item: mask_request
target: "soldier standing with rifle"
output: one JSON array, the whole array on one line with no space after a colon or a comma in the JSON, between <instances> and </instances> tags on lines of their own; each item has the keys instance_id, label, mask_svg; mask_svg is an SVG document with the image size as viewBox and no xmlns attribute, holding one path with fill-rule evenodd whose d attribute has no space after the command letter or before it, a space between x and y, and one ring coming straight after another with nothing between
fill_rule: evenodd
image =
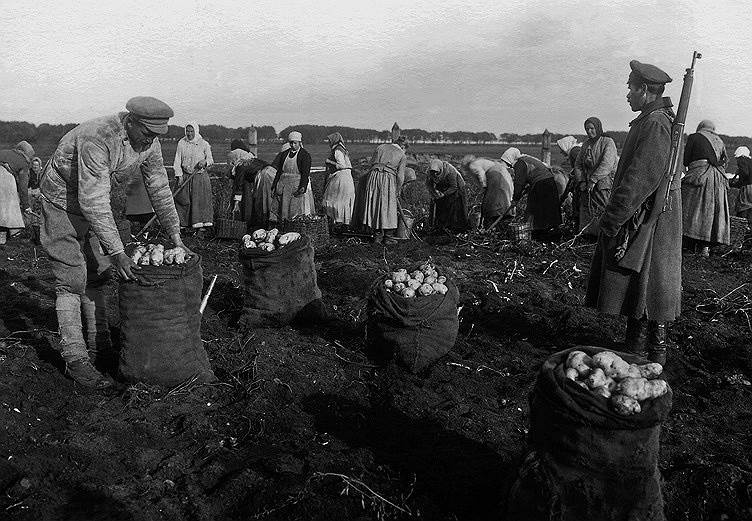
<instances>
[{"instance_id":1,"label":"soldier standing with rifle","mask_svg":"<svg viewBox=\"0 0 752 521\"><path fill-rule=\"evenodd\" d=\"M627 332L624 350L648 357L652 361L665 364L667 339L666 323L677 319L681 309L681 267L682 219L680 179L675 173L692 82L695 59L701 56L695 52L691 68L687 69L677 116L673 114L671 98L663 97L664 86L672 80L664 71L652 65L631 61L627 99L633 112L641 113L631 123L615 176L613 192L599 223L600 235L592 263L585 303L603 313L627 315Z\"/></svg>"}]
</instances>

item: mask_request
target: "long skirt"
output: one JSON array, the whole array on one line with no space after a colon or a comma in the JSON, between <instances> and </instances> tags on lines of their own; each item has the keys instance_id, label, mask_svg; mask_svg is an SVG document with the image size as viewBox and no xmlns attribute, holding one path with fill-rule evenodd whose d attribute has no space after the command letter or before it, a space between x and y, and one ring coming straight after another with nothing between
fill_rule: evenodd
<instances>
[{"instance_id":1,"label":"long skirt","mask_svg":"<svg viewBox=\"0 0 752 521\"><path fill-rule=\"evenodd\" d=\"M365 173L358 178L355 194L355 198L353 211L350 228L358 230L364 231L365 226L364 224L368 181L369 177L369 173Z\"/></svg>"},{"instance_id":2,"label":"long skirt","mask_svg":"<svg viewBox=\"0 0 752 521\"><path fill-rule=\"evenodd\" d=\"M313 215L315 212L314 202L310 180L306 192L301 196L297 198L294 194L298 189L300 181L300 174L286 173L282 174L277 187L277 192L282 194L277 196L278 205L278 219L281 221L286 220L290 220L299 215Z\"/></svg>"},{"instance_id":3,"label":"long skirt","mask_svg":"<svg viewBox=\"0 0 752 521\"><path fill-rule=\"evenodd\" d=\"M689 238L715 244L730 244L730 214L727 195L728 182L722 172L710 164L698 171L691 168L682 183L683 235Z\"/></svg>"},{"instance_id":4,"label":"long skirt","mask_svg":"<svg viewBox=\"0 0 752 521\"><path fill-rule=\"evenodd\" d=\"M464 187L453 194L435 200L433 204L435 205L435 217L433 227L440 230L447 229L455 233L460 233L467 230L468 226L468 217L467 210L466 193Z\"/></svg>"},{"instance_id":5,"label":"long skirt","mask_svg":"<svg viewBox=\"0 0 752 521\"><path fill-rule=\"evenodd\" d=\"M26 228L21 210L18 190L15 178L6 168L0 166L0 228L7 229L12 231Z\"/></svg>"},{"instance_id":6,"label":"long skirt","mask_svg":"<svg viewBox=\"0 0 752 521\"><path fill-rule=\"evenodd\" d=\"M579 225L578 232L584 227L583 235L593 237L597 237L599 233L599 220L605 209L611 194L611 188L600 189L597 184L591 191L581 191L579 199Z\"/></svg>"},{"instance_id":7,"label":"long skirt","mask_svg":"<svg viewBox=\"0 0 752 521\"><path fill-rule=\"evenodd\" d=\"M745 218L752 217L752 185L746 185L739 188L739 194L735 206L735 215Z\"/></svg>"},{"instance_id":8,"label":"long skirt","mask_svg":"<svg viewBox=\"0 0 752 521\"><path fill-rule=\"evenodd\" d=\"M527 211L532 220L532 226L533 230L547 230L561 225L561 217L559 193L557 185L553 177L550 177L536 182L531 188L528 196Z\"/></svg>"},{"instance_id":9,"label":"long skirt","mask_svg":"<svg viewBox=\"0 0 752 521\"><path fill-rule=\"evenodd\" d=\"M188 181L189 185L180 192L175 198L176 207L180 220L181 226L186 227L200 228L213 225L213 202L210 178L208 172L202 172L195 175ZM187 181L183 180L183 184Z\"/></svg>"},{"instance_id":10,"label":"long skirt","mask_svg":"<svg viewBox=\"0 0 752 521\"><path fill-rule=\"evenodd\" d=\"M256 177L253 195L253 208L251 220L251 224L261 226L265 226L270 222L278 222L278 203L272 191L272 187L276 173L275 169L271 167L266 167L259 172Z\"/></svg>"},{"instance_id":11,"label":"long skirt","mask_svg":"<svg viewBox=\"0 0 752 521\"><path fill-rule=\"evenodd\" d=\"M340 170L329 175L326 189L323 196L322 205L326 214L336 223L346 224L349 225L352 219L355 200L355 188L351 172L348 168L347 170Z\"/></svg>"},{"instance_id":12,"label":"long skirt","mask_svg":"<svg viewBox=\"0 0 752 521\"><path fill-rule=\"evenodd\" d=\"M365 200L363 224L374 230L387 230L396 229L398 225L397 206L397 179L394 173L374 168L369 174L365 191Z\"/></svg>"}]
</instances>

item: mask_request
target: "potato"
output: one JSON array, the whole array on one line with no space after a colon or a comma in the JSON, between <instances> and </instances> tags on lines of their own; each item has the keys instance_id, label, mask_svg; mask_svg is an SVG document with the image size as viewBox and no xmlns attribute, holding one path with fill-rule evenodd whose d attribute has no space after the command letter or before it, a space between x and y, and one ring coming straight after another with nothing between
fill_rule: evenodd
<instances>
[{"instance_id":1,"label":"potato","mask_svg":"<svg viewBox=\"0 0 752 521\"><path fill-rule=\"evenodd\" d=\"M131 259L134 264L139 264L139 261L146 251L146 247L142 245L140 245L136 247L134 251Z\"/></svg>"},{"instance_id":2,"label":"potato","mask_svg":"<svg viewBox=\"0 0 752 521\"><path fill-rule=\"evenodd\" d=\"M174 263L175 251L175 249L169 249L164 252L164 257L163 264L166 265L170 265Z\"/></svg>"},{"instance_id":3,"label":"potato","mask_svg":"<svg viewBox=\"0 0 752 521\"><path fill-rule=\"evenodd\" d=\"M566 378L567 378L573 381L576 381L579 375L575 368L567 368L565 372Z\"/></svg>"},{"instance_id":4,"label":"potato","mask_svg":"<svg viewBox=\"0 0 752 521\"><path fill-rule=\"evenodd\" d=\"M429 296L433 294L433 290L432 286L426 283L423 283L419 288L418 293L422 296Z\"/></svg>"},{"instance_id":5,"label":"potato","mask_svg":"<svg viewBox=\"0 0 752 521\"><path fill-rule=\"evenodd\" d=\"M613 409L619 414L626 416L641 413L641 407L639 402L625 395L619 394L612 396L610 402Z\"/></svg>"},{"instance_id":6,"label":"potato","mask_svg":"<svg viewBox=\"0 0 752 521\"><path fill-rule=\"evenodd\" d=\"M164 252L163 248L155 248L151 255L151 265L156 266L162 266L164 259Z\"/></svg>"},{"instance_id":7,"label":"potato","mask_svg":"<svg viewBox=\"0 0 752 521\"><path fill-rule=\"evenodd\" d=\"M282 246L286 245L296 240L300 239L301 235L297 232L289 232L279 236L278 241L279 245Z\"/></svg>"},{"instance_id":8,"label":"potato","mask_svg":"<svg viewBox=\"0 0 752 521\"><path fill-rule=\"evenodd\" d=\"M432 271L434 268L433 264L429 262L426 262L419 267L420 271L424 272L425 273L427 271Z\"/></svg>"},{"instance_id":9,"label":"potato","mask_svg":"<svg viewBox=\"0 0 752 521\"><path fill-rule=\"evenodd\" d=\"M436 278L434 276L430 275L424 278L424 283L430 285L436 282Z\"/></svg>"},{"instance_id":10,"label":"potato","mask_svg":"<svg viewBox=\"0 0 752 521\"><path fill-rule=\"evenodd\" d=\"M151 258L152 252L150 251L146 251L141 257L139 263L139 265L143 265L142 266L151 264Z\"/></svg>"},{"instance_id":11,"label":"potato","mask_svg":"<svg viewBox=\"0 0 752 521\"><path fill-rule=\"evenodd\" d=\"M384 286L388 289L392 289L394 285L394 282L390 279L386 279L384 282Z\"/></svg>"},{"instance_id":12,"label":"potato","mask_svg":"<svg viewBox=\"0 0 752 521\"><path fill-rule=\"evenodd\" d=\"M592 366L592 360L590 356L581 351L571 351L567 358L566 367L570 367L576 369L581 377L589 376Z\"/></svg>"},{"instance_id":13,"label":"potato","mask_svg":"<svg viewBox=\"0 0 752 521\"><path fill-rule=\"evenodd\" d=\"M607 399L611 397L611 391L605 386L601 386L603 387L597 387L593 389L592 390L593 394L600 396Z\"/></svg>"},{"instance_id":14,"label":"potato","mask_svg":"<svg viewBox=\"0 0 752 521\"><path fill-rule=\"evenodd\" d=\"M271 252L275 250L275 246L271 243L265 242L258 245L258 247L262 250L266 252Z\"/></svg>"},{"instance_id":15,"label":"potato","mask_svg":"<svg viewBox=\"0 0 752 521\"><path fill-rule=\"evenodd\" d=\"M594 367L600 367L604 371L606 375L620 380L627 377L629 374L630 365L620 357L614 353L609 351L603 351L593 356L592 361Z\"/></svg>"},{"instance_id":16,"label":"potato","mask_svg":"<svg viewBox=\"0 0 752 521\"><path fill-rule=\"evenodd\" d=\"M433 288L435 293L436 293L444 295L447 293L448 289L446 285L436 282L432 284L432 288Z\"/></svg>"},{"instance_id":17,"label":"potato","mask_svg":"<svg viewBox=\"0 0 752 521\"><path fill-rule=\"evenodd\" d=\"M176 250L174 258L174 263L177 264L184 264L186 260L186 253L184 249L178 247Z\"/></svg>"},{"instance_id":18,"label":"potato","mask_svg":"<svg viewBox=\"0 0 752 521\"><path fill-rule=\"evenodd\" d=\"M254 231L252 235L252 239L257 242L266 240L267 234L266 230L262 229L257 229L259 230Z\"/></svg>"},{"instance_id":19,"label":"potato","mask_svg":"<svg viewBox=\"0 0 752 521\"><path fill-rule=\"evenodd\" d=\"M422 283L419 281L415 279L409 279L406 285L410 288L416 291L421 287Z\"/></svg>"},{"instance_id":20,"label":"potato","mask_svg":"<svg viewBox=\"0 0 752 521\"><path fill-rule=\"evenodd\" d=\"M279 234L279 230L275 228L274 228L270 230L269 230L266 235L265 242L269 244L273 244Z\"/></svg>"},{"instance_id":21,"label":"potato","mask_svg":"<svg viewBox=\"0 0 752 521\"><path fill-rule=\"evenodd\" d=\"M402 269L392 273L392 278L393 282L398 283L406 283L408 279L409 278L406 270Z\"/></svg>"},{"instance_id":22,"label":"potato","mask_svg":"<svg viewBox=\"0 0 752 521\"><path fill-rule=\"evenodd\" d=\"M401 293L406 287L407 286L403 283L401 282L397 282L393 284L393 288L392 289L396 292Z\"/></svg>"},{"instance_id":23,"label":"potato","mask_svg":"<svg viewBox=\"0 0 752 521\"><path fill-rule=\"evenodd\" d=\"M416 295L416 291L409 287L406 287L402 290L401 295L406 298L414 298Z\"/></svg>"},{"instance_id":24,"label":"potato","mask_svg":"<svg viewBox=\"0 0 752 521\"><path fill-rule=\"evenodd\" d=\"M413 272L410 275L411 278L414 279L422 284L424 280L425 276L424 275L421 271L417 270Z\"/></svg>"},{"instance_id":25,"label":"potato","mask_svg":"<svg viewBox=\"0 0 752 521\"><path fill-rule=\"evenodd\" d=\"M441 276L437 277L437 282L441 284L445 284L447 280L448 279L444 276Z\"/></svg>"},{"instance_id":26,"label":"potato","mask_svg":"<svg viewBox=\"0 0 752 521\"><path fill-rule=\"evenodd\" d=\"M641 372L639 368L639 365L635 364L630 364L630 366L628 372L627 377L632 378L641 378Z\"/></svg>"},{"instance_id":27,"label":"potato","mask_svg":"<svg viewBox=\"0 0 752 521\"><path fill-rule=\"evenodd\" d=\"M594 369L590 375L588 376L586 381L590 389L595 389L595 388L604 386L607 384L608 380L602 368L599 367Z\"/></svg>"},{"instance_id":28,"label":"potato","mask_svg":"<svg viewBox=\"0 0 752 521\"><path fill-rule=\"evenodd\" d=\"M626 378L619 383L616 390L617 394L622 394L638 401L660 397L668 392L668 384L663 380L648 380L644 378Z\"/></svg>"},{"instance_id":29,"label":"potato","mask_svg":"<svg viewBox=\"0 0 752 521\"><path fill-rule=\"evenodd\" d=\"M657 363L650 363L646 364L637 366L640 376L649 380L656 378L662 374L663 368L661 364Z\"/></svg>"}]
</instances>

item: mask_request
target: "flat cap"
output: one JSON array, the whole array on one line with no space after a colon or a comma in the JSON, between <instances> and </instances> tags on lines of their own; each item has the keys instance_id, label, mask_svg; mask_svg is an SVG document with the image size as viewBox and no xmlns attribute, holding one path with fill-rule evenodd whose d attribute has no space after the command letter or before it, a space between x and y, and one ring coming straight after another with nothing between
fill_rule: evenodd
<instances>
[{"instance_id":1,"label":"flat cap","mask_svg":"<svg viewBox=\"0 0 752 521\"><path fill-rule=\"evenodd\" d=\"M126 109L132 114L149 130L157 134L165 134L168 130L168 121L170 117L174 116L174 112L167 104L160 100L153 97L143 96L138 96L130 99L126 105Z\"/></svg>"},{"instance_id":2,"label":"flat cap","mask_svg":"<svg viewBox=\"0 0 752 521\"><path fill-rule=\"evenodd\" d=\"M644 64L636 60L631 60L630 65L631 71L630 76L630 80L637 80L649 84L656 84L660 85L668 83L672 81L672 79L669 75L659 68L650 64Z\"/></svg>"}]
</instances>

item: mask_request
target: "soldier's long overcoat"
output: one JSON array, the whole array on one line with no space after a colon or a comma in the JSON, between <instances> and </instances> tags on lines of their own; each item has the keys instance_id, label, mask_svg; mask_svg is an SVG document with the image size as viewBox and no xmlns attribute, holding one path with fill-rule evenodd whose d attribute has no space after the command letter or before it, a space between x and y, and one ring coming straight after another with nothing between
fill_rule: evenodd
<instances>
[{"instance_id":1,"label":"soldier's long overcoat","mask_svg":"<svg viewBox=\"0 0 752 521\"><path fill-rule=\"evenodd\" d=\"M682 213L679 175L672 184L665 211L661 212L669 181L667 174L671 144L671 128L674 115L670 98L665 97L648 104L637 118L632 121L615 176L612 194L600 222L601 231L592 263L585 304L605 313L617 314L663 322L673 321L681 312L681 261ZM616 260L616 249L625 244L625 232L628 236L626 254L620 261Z\"/></svg>"}]
</instances>

